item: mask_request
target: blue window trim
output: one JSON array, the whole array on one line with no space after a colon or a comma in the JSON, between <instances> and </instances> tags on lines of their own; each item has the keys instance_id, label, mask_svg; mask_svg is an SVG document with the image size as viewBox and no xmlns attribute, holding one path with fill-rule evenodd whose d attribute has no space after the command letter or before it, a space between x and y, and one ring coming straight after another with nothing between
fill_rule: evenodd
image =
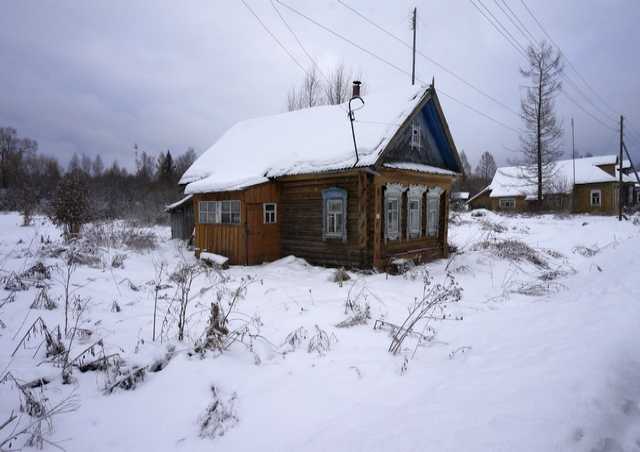
<instances>
[{"instance_id":1,"label":"blue window trim","mask_svg":"<svg viewBox=\"0 0 640 452\"><path fill-rule=\"evenodd\" d=\"M322 239L325 240L340 240L346 242L347 238L347 190L337 187L332 187L322 191ZM327 217L327 206L328 200L338 199L342 200L342 235L338 237L333 235L329 236L326 231Z\"/></svg>"}]
</instances>

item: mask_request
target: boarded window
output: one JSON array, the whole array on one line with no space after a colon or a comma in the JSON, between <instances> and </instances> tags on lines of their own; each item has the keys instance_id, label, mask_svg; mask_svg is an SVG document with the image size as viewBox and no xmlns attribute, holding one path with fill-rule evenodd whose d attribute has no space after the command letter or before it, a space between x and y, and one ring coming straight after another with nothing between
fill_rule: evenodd
<instances>
[{"instance_id":1,"label":"boarded window","mask_svg":"<svg viewBox=\"0 0 640 452\"><path fill-rule=\"evenodd\" d=\"M277 223L277 207L276 203L264 203L263 206L263 216L264 224L273 224Z\"/></svg>"},{"instance_id":2,"label":"boarded window","mask_svg":"<svg viewBox=\"0 0 640 452\"><path fill-rule=\"evenodd\" d=\"M499 207L502 209L514 209L516 204L516 202L514 198L505 198L499 200Z\"/></svg>"},{"instance_id":3,"label":"boarded window","mask_svg":"<svg viewBox=\"0 0 640 452\"><path fill-rule=\"evenodd\" d=\"M433 237L437 237L439 230L439 220L440 200L440 196L427 196L427 232L428 236Z\"/></svg>"},{"instance_id":4,"label":"boarded window","mask_svg":"<svg viewBox=\"0 0 640 452\"><path fill-rule=\"evenodd\" d=\"M591 190L590 197L590 202L591 206L596 207L600 207L601 205L601 190Z\"/></svg>"},{"instance_id":5,"label":"boarded window","mask_svg":"<svg viewBox=\"0 0 640 452\"><path fill-rule=\"evenodd\" d=\"M422 224L421 219L421 198L414 198L410 197L408 200L407 223L408 234L409 238L419 238L421 234L421 228Z\"/></svg>"},{"instance_id":6,"label":"boarded window","mask_svg":"<svg viewBox=\"0 0 640 452\"><path fill-rule=\"evenodd\" d=\"M346 242L347 232L347 194L346 190L337 187L333 187L322 191L323 205L323 239L341 239Z\"/></svg>"}]
</instances>

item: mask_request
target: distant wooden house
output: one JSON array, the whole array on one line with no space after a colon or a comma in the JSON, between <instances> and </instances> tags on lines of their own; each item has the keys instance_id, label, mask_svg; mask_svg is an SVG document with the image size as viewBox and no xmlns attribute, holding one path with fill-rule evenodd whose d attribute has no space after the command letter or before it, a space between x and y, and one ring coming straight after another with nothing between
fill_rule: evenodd
<instances>
[{"instance_id":1,"label":"distant wooden house","mask_svg":"<svg viewBox=\"0 0 640 452\"><path fill-rule=\"evenodd\" d=\"M208 252L227 256L232 264L257 264L290 255L301 257L314 264L366 268L384 268L396 258L408 258L423 262L447 255L448 193L454 180L462 171L459 156L433 86L415 86L389 92L374 93L364 98L364 105L355 114L354 130L358 153L357 158L346 105L322 106L240 122L231 128L186 171L180 182L185 185L185 193L193 196L196 252Z\"/></svg>"},{"instance_id":2,"label":"distant wooden house","mask_svg":"<svg viewBox=\"0 0 640 452\"><path fill-rule=\"evenodd\" d=\"M616 155L606 155L572 160L562 160L557 162L554 176L544 189L542 206L537 201L537 186L525 177L525 168L520 166L498 168L490 184L469 200L470 207L509 212L526 212L539 210L562 211L581 213L614 214L618 212L620 194L619 165ZM622 202L624 206L634 206L638 200L636 179L628 174L627 168L623 166L623 197Z\"/></svg>"},{"instance_id":3,"label":"distant wooden house","mask_svg":"<svg viewBox=\"0 0 640 452\"><path fill-rule=\"evenodd\" d=\"M189 241L192 239L194 231L195 222L194 218L193 195L188 195L177 202L170 205L166 206L165 211L169 214L171 230L171 238Z\"/></svg>"}]
</instances>

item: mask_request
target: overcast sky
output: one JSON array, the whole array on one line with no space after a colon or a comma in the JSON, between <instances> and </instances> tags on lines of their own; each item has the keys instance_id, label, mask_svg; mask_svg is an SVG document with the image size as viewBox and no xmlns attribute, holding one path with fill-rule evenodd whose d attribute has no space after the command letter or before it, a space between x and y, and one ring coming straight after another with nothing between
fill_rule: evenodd
<instances>
[{"instance_id":1,"label":"overcast sky","mask_svg":"<svg viewBox=\"0 0 640 452\"><path fill-rule=\"evenodd\" d=\"M37 139L41 152L68 161L73 153L100 154L106 162L116 159L125 166L133 165L133 143L152 154L168 149L178 154L191 145L199 153L215 142L225 130L239 120L285 111L286 91L303 78L303 72L272 39L240 1L17 1L2 1L0 21L0 126L14 126L20 135ZM565 81L566 94L579 103L581 109L562 96L557 100L559 115L564 122L566 155L570 155L570 116L576 119L576 145L581 153L618 153L617 117L623 113L635 136L629 136L630 149L640 161L640 30L640 2L633 0L568 1L526 0L529 7L580 74L566 64L566 72L579 89ZM517 112L524 82L518 71L525 61L467 0L437 0L403 1L343 0L402 39L410 40L409 17L414 4L418 9L418 49ZM435 81L456 145L467 153L474 166L482 150L492 151L501 165L516 157L517 134L443 95L448 94L515 129L522 127L520 119L511 111L487 99L422 57L417 58L417 72L420 79ZM359 73L370 91L411 82L404 74L331 35L279 5L281 13L322 68L327 70L341 61ZM350 12L336 0L282 0L321 23L341 33L390 62L411 71L410 50ZM267 0L246 0L256 13L302 64L312 65ZM543 34L519 0L505 0L531 33L542 40ZM492 0L482 1L524 46L526 41ZM610 126L606 127L581 110L585 109ZM597 95L581 82L583 76Z\"/></svg>"}]
</instances>

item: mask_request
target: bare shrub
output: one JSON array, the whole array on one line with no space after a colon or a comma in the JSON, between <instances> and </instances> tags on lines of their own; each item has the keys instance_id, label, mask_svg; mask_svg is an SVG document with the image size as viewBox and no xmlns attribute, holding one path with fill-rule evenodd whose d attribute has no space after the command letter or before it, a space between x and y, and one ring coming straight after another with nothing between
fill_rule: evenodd
<instances>
[{"instance_id":1,"label":"bare shrub","mask_svg":"<svg viewBox=\"0 0 640 452\"><path fill-rule=\"evenodd\" d=\"M52 310L56 308L57 306L56 300L49 296L47 289L43 287L38 293L30 306L31 309L41 309Z\"/></svg>"},{"instance_id":2,"label":"bare shrub","mask_svg":"<svg viewBox=\"0 0 640 452\"><path fill-rule=\"evenodd\" d=\"M187 319L187 309L191 300L191 290L194 279L202 272L202 267L197 264L184 262L179 264L176 270L170 275L170 281L176 284L177 290L177 294L176 299L178 302L177 327L178 331L178 341L184 340L184 336Z\"/></svg>"},{"instance_id":3,"label":"bare shrub","mask_svg":"<svg viewBox=\"0 0 640 452\"><path fill-rule=\"evenodd\" d=\"M31 447L41 449L46 445L62 448L45 437L53 432L54 420L57 416L77 410L78 406L76 397L72 394L52 406L49 405L49 399L42 388L45 380L32 384L20 382L8 371L0 380L0 384L11 384L18 392L20 400L18 411L27 416L17 415L13 410L7 419L0 422L0 451L18 450ZM32 390L35 386L41 389L37 392ZM17 444L21 441L22 445Z\"/></svg>"},{"instance_id":4,"label":"bare shrub","mask_svg":"<svg viewBox=\"0 0 640 452\"><path fill-rule=\"evenodd\" d=\"M130 222L118 221L95 223L85 228L81 239L87 244L95 248L118 249L130 249L138 252L151 250L157 248L157 236L153 231L146 228L139 227Z\"/></svg>"},{"instance_id":5,"label":"bare shrub","mask_svg":"<svg viewBox=\"0 0 640 452\"><path fill-rule=\"evenodd\" d=\"M38 262L26 270L20 275L23 280L30 282L37 287L44 287L44 281L51 279L51 273L52 267L46 265L41 262Z\"/></svg>"},{"instance_id":6,"label":"bare shrub","mask_svg":"<svg viewBox=\"0 0 640 452\"><path fill-rule=\"evenodd\" d=\"M495 255L500 258L518 262L528 262L536 266L544 268L548 268L548 264L541 254L522 241L509 239L504 241L492 240L488 240L481 242L476 246L481 249L490 251Z\"/></svg>"},{"instance_id":7,"label":"bare shrub","mask_svg":"<svg viewBox=\"0 0 640 452\"><path fill-rule=\"evenodd\" d=\"M29 327L13 351L10 357L13 357L21 347L26 347L31 340L38 337L42 337L46 345L46 356L51 357L55 360L60 360L65 352L65 347L62 341L62 335L59 327L57 327L52 331L50 331L43 319L39 316Z\"/></svg>"},{"instance_id":8,"label":"bare shrub","mask_svg":"<svg viewBox=\"0 0 640 452\"><path fill-rule=\"evenodd\" d=\"M318 353L318 355L323 355L330 351L334 344L338 341L334 333L329 334L324 330L317 325L315 325L315 334L310 338L309 343L307 349L308 353Z\"/></svg>"},{"instance_id":9,"label":"bare shrub","mask_svg":"<svg viewBox=\"0 0 640 452\"><path fill-rule=\"evenodd\" d=\"M111 267L114 268L123 268L124 266L124 261L126 260L127 256L126 254L118 253L112 257L111 262Z\"/></svg>"},{"instance_id":10,"label":"bare shrub","mask_svg":"<svg viewBox=\"0 0 640 452\"><path fill-rule=\"evenodd\" d=\"M20 275L19 275L14 272L12 272L1 280L5 290L13 292L23 291L29 288L28 284L22 279Z\"/></svg>"},{"instance_id":11,"label":"bare shrub","mask_svg":"<svg viewBox=\"0 0 640 452\"><path fill-rule=\"evenodd\" d=\"M500 224L491 221L487 219L482 219L478 221L481 226L483 230L492 232L497 233L503 233L507 231L508 229L504 226Z\"/></svg>"},{"instance_id":12,"label":"bare shrub","mask_svg":"<svg viewBox=\"0 0 640 452\"><path fill-rule=\"evenodd\" d=\"M342 287L344 282L350 280L351 278L347 272L344 268L339 268L334 271L331 277L331 281L337 283L338 283L339 287Z\"/></svg>"},{"instance_id":13,"label":"bare shrub","mask_svg":"<svg viewBox=\"0 0 640 452\"><path fill-rule=\"evenodd\" d=\"M510 292L535 297L539 297L551 294L557 293L566 288L564 285L553 281L533 281L525 282L521 281L519 282L513 282L511 285Z\"/></svg>"},{"instance_id":14,"label":"bare shrub","mask_svg":"<svg viewBox=\"0 0 640 452\"><path fill-rule=\"evenodd\" d=\"M301 326L296 329L290 332L286 337L282 345L282 347L286 348L285 352L292 352L299 348L307 340L308 334L308 330Z\"/></svg>"},{"instance_id":15,"label":"bare shrub","mask_svg":"<svg viewBox=\"0 0 640 452\"><path fill-rule=\"evenodd\" d=\"M212 401L208 406L204 413L201 415L199 420L200 428L199 436L203 438L212 438L223 436L227 431L235 426L239 421L235 408L235 402L238 396L234 393L228 398L223 398L215 386L211 386L212 397Z\"/></svg>"},{"instance_id":16,"label":"bare shrub","mask_svg":"<svg viewBox=\"0 0 640 452\"><path fill-rule=\"evenodd\" d=\"M462 294L462 289L455 279L452 274L448 273L444 283L435 283L426 269L423 274L423 288L421 296L415 299L409 307L408 315L393 336L388 350L393 354L397 354L401 350L404 340L418 329L424 330L429 327L429 322L435 317L441 317L445 316L444 311L449 303L454 303L460 301Z\"/></svg>"},{"instance_id":17,"label":"bare shrub","mask_svg":"<svg viewBox=\"0 0 640 452\"><path fill-rule=\"evenodd\" d=\"M600 249L596 247L592 248L584 246L577 246L572 249L574 254L578 254L585 257L592 257L599 253Z\"/></svg>"},{"instance_id":18,"label":"bare shrub","mask_svg":"<svg viewBox=\"0 0 640 452\"><path fill-rule=\"evenodd\" d=\"M366 324L371 317L370 306L367 300L366 286L355 292L353 291L357 284L353 284L348 291L347 298L345 304L345 314L349 316L344 320L335 325L337 327L342 328L365 324Z\"/></svg>"}]
</instances>

